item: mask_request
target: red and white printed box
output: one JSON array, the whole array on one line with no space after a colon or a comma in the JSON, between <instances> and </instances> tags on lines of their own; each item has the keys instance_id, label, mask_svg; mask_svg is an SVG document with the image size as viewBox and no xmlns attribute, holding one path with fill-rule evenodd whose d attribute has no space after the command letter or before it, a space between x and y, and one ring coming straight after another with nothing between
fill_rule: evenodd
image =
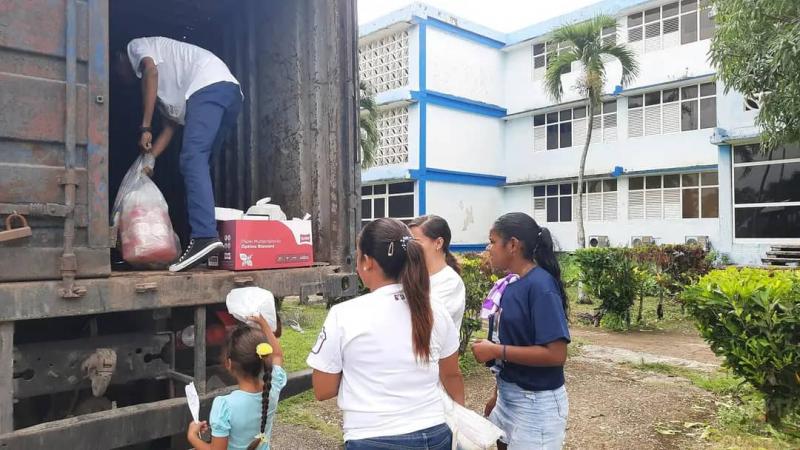
<instances>
[{"instance_id":1,"label":"red and white printed box","mask_svg":"<svg viewBox=\"0 0 800 450\"><path fill-rule=\"evenodd\" d=\"M218 222L219 234L224 246L222 251L216 256L209 259L208 267L238 271L285 268L307 267L313 265L313 249L311 220L274 221L268 220L231 220Z\"/></svg>"}]
</instances>

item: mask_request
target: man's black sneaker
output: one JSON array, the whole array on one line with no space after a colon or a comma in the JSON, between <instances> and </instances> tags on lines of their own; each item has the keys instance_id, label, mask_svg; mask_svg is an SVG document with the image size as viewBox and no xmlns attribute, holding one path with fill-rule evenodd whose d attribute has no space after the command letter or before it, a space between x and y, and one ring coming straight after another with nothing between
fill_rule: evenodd
<instances>
[{"instance_id":1,"label":"man's black sneaker","mask_svg":"<svg viewBox=\"0 0 800 450\"><path fill-rule=\"evenodd\" d=\"M205 261L221 249L223 245L219 239L215 238L192 238L183 254L174 264L169 267L169 272L178 272L192 268Z\"/></svg>"}]
</instances>

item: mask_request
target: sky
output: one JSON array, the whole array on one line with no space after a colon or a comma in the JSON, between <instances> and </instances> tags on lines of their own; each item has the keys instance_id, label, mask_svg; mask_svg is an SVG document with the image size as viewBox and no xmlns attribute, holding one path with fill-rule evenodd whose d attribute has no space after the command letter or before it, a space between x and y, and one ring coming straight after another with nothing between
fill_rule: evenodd
<instances>
[{"instance_id":1,"label":"sky","mask_svg":"<svg viewBox=\"0 0 800 450\"><path fill-rule=\"evenodd\" d=\"M504 33L518 30L554 17L562 15L596 2L600 0L423 0L422 2L470 21ZM367 23L386 14L419 1L407 0L358 0L358 6L359 24Z\"/></svg>"}]
</instances>

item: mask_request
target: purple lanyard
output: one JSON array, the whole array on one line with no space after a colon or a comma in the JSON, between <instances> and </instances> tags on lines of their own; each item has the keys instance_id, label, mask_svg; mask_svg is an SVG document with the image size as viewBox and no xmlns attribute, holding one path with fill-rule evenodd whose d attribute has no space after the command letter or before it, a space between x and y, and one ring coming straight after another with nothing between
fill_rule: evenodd
<instances>
[{"instance_id":1,"label":"purple lanyard","mask_svg":"<svg viewBox=\"0 0 800 450\"><path fill-rule=\"evenodd\" d=\"M496 282L485 299L482 306L481 315L481 319L487 319L499 309L502 296L508 285L518 280L519 276L515 274L508 274Z\"/></svg>"}]
</instances>

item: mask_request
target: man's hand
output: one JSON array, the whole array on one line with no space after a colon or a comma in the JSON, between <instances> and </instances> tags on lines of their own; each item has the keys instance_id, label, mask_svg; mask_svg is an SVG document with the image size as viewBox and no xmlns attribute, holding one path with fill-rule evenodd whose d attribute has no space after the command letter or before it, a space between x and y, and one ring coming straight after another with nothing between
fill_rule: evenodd
<instances>
[{"instance_id":1,"label":"man's hand","mask_svg":"<svg viewBox=\"0 0 800 450\"><path fill-rule=\"evenodd\" d=\"M471 349L476 360L482 363L498 358L498 351L501 347L499 345L487 340L478 340L473 344Z\"/></svg>"},{"instance_id":2,"label":"man's hand","mask_svg":"<svg viewBox=\"0 0 800 450\"><path fill-rule=\"evenodd\" d=\"M152 146L153 134L149 131L142 131L139 142L139 146L142 151L147 152L151 150Z\"/></svg>"}]
</instances>

